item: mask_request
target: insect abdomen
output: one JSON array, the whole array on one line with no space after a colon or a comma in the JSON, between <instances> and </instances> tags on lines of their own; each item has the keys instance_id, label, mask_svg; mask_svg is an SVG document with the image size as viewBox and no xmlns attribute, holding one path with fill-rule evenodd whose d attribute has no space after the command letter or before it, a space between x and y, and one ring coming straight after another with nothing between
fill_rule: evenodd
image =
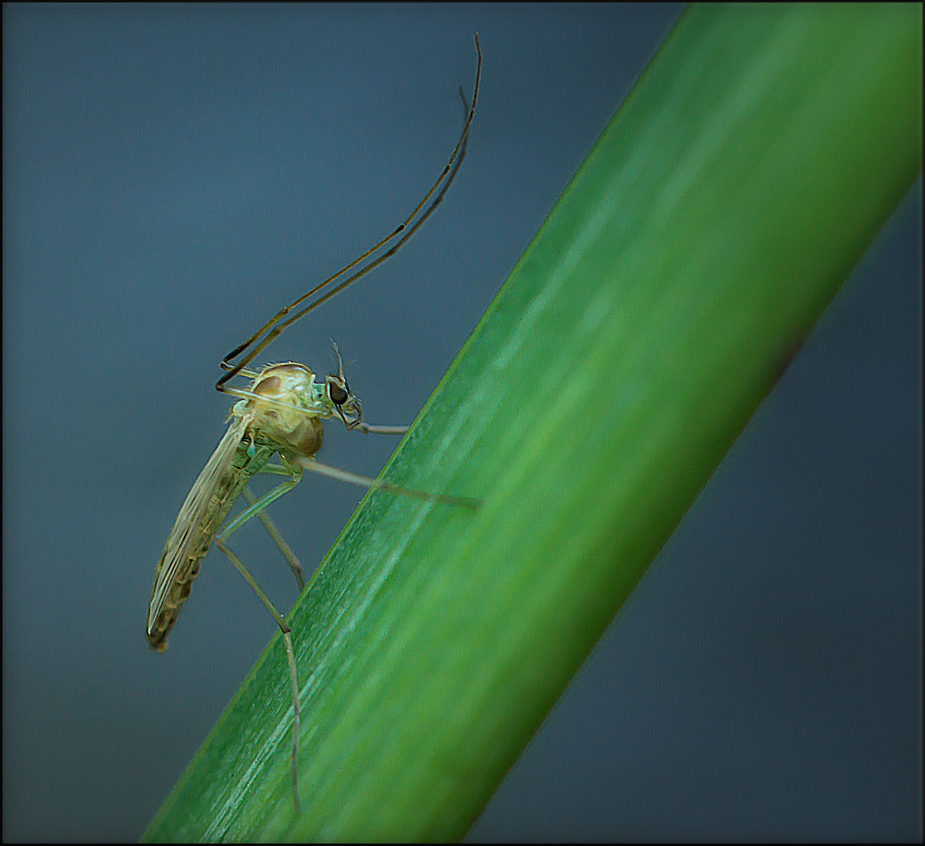
<instances>
[{"instance_id":1,"label":"insect abdomen","mask_svg":"<svg viewBox=\"0 0 925 846\"><path fill-rule=\"evenodd\" d=\"M192 534L187 543L185 558L175 569L175 574L153 621L149 621L146 636L150 646L161 653L166 649L168 635L177 619L181 606L189 597L193 581L197 577L201 560L207 552L214 537L231 507L252 475L258 472L267 464L275 449L264 444L253 444L249 441L241 441L238 446L227 469L219 475L209 502L198 525L189 529ZM172 530L158 563L152 595L152 602L160 580L168 551L177 544Z\"/></svg>"}]
</instances>

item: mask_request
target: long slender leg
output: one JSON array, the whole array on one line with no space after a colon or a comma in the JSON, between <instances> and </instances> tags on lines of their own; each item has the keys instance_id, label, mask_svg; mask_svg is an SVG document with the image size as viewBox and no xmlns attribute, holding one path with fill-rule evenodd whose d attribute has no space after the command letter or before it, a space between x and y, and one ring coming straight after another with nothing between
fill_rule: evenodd
<instances>
[{"instance_id":1,"label":"long slender leg","mask_svg":"<svg viewBox=\"0 0 925 846\"><path fill-rule=\"evenodd\" d=\"M216 537L215 542L219 549L228 557L273 616L281 630L286 654L290 678L293 708L291 768L293 797L297 814L302 813L298 796L297 755L300 722L297 674L291 637L291 631L282 615L269 599L240 560L223 542L220 538Z\"/></svg>"},{"instance_id":2,"label":"long slender leg","mask_svg":"<svg viewBox=\"0 0 925 846\"><path fill-rule=\"evenodd\" d=\"M304 585L298 560L279 535L269 517L263 513L266 506L293 488L300 481L302 468L363 487L374 488L436 502L475 508L481 503L475 499L433 494L407 489L317 462L312 459L301 459L291 462L280 456L282 465L267 465L262 472L290 476L258 500L245 488L244 495L250 505L215 538L216 545L226 555L271 614L282 632L292 690L293 710L293 737L291 759L293 797L297 813L301 813L298 795L297 768L297 755L300 724L298 682L290 629L283 616L259 586L242 562L224 543L228 536L254 517L259 518L288 561L301 589ZM384 427L375 427L368 430L374 432Z\"/></svg>"},{"instance_id":3,"label":"long slender leg","mask_svg":"<svg viewBox=\"0 0 925 846\"><path fill-rule=\"evenodd\" d=\"M440 203L458 171L464 157L469 129L474 118L479 89L482 58L478 37L476 32L477 69L472 102L460 137L440 175L408 217L390 233L357 258L283 308L249 338L225 356L221 363L222 368L227 371L216 383L216 390L226 391L225 384L244 368L278 335L287 327L390 257L400 248ZM306 301L371 257L399 235L403 235L390 249L342 281L326 293L318 297L286 320L284 318ZM243 354L243 359L235 365L230 362Z\"/></svg>"},{"instance_id":4,"label":"long slender leg","mask_svg":"<svg viewBox=\"0 0 925 846\"><path fill-rule=\"evenodd\" d=\"M431 493L400 487L381 480L357 474L328 465L309 458L297 458L297 463L303 468L312 472L362 487L382 490L390 493L407 496L421 500L476 509L482 504L478 499Z\"/></svg>"},{"instance_id":5,"label":"long slender leg","mask_svg":"<svg viewBox=\"0 0 925 846\"><path fill-rule=\"evenodd\" d=\"M300 593L304 588L304 580L302 567L298 558L280 534L273 520L265 511L261 510L256 515L287 562L297 582ZM248 486L244 487L242 494L250 505L256 505L257 499Z\"/></svg>"},{"instance_id":6,"label":"long slender leg","mask_svg":"<svg viewBox=\"0 0 925 846\"><path fill-rule=\"evenodd\" d=\"M301 470L299 466L293 465L281 467L277 465L268 465L262 472L266 472L291 476L288 480L280 484L251 504L224 528L221 533L222 539L227 537L259 513L268 505L297 485L301 477Z\"/></svg>"},{"instance_id":7,"label":"long slender leg","mask_svg":"<svg viewBox=\"0 0 925 846\"><path fill-rule=\"evenodd\" d=\"M409 427L405 426L380 426L367 424L361 421L354 428L354 430L366 434L376 434L403 435L407 432Z\"/></svg>"},{"instance_id":8,"label":"long slender leg","mask_svg":"<svg viewBox=\"0 0 925 846\"><path fill-rule=\"evenodd\" d=\"M421 500L474 509L478 509L482 501L476 498L437 494L406 488L319 462L315 458L297 457L292 460L297 469L302 468L318 474L369 489L378 489L397 495L403 495ZM269 474L292 475L292 471L280 465L268 464L259 472Z\"/></svg>"},{"instance_id":9,"label":"long slender leg","mask_svg":"<svg viewBox=\"0 0 925 846\"><path fill-rule=\"evenodd\" d=\"M277 486L262 497L253 502L215 538L215 544L229 559L271 614L282 632L290 679L293 705L292 749L291 758L292 782L293 796L297 813L301 813L298 795L297 770L297 752L300 722L297 675L290 629L284 617L267 596L241 561L224 543L229 535L255 516L260 517L265 507L280 496L293 488L301 478L301 471L299 467L291 466L282 470L291 474L291 478Z\"/></svg>"}]
</instances>

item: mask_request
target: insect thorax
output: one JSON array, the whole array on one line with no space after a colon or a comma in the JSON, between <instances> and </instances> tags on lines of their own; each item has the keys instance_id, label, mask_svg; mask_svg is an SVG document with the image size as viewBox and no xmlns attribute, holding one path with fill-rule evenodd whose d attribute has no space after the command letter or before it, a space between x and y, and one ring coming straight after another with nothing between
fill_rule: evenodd
<instances>
[{"instance_id":1,"label":"insect thorax","mask_svg":"<svg viewBox=\"0 0 925 846\"><path fill-rule=\"evenodd\" d=\"M290 362L266 367L254 380L249 390L252 397L237 404L233 413L253 417L247 432L252 437L261 437L278 444L280 448L304 456L312 456L320 449L323 439L321 419L332 417L333 408L323 386L315 382L313 372L304 365Z\"/></svg>"}]
</instances>

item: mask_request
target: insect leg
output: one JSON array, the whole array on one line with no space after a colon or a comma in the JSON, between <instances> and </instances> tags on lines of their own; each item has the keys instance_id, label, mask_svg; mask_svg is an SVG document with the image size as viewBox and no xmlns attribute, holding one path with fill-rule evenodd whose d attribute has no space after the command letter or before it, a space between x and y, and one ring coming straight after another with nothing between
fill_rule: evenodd
<instances>
[{"instance_id":1,"label":"insect leg","mask_svg":"<svg viewBox=\"0 0 925 846\"><path fill-rule=\"evenodd\" d=\"M297 582L300 593L304 588L304 579L301 564L298 558L280 534L273 520L265 511L261 510L256 515L287 562ZM241 493L250 505L255 505L257 501L249 486L245 486Z\"/></svg>"},{"instance_id":2,"label":"insect leg","mask_svg":"<svg viewBox=\"0 0 925 846\"><path fill-rule=\"evenodd\" d=\"M284 643L290 678L293 710L291 768L293 797L297 814L301 813L300 803L298 798L297 753L300 722L298 694L298 682L291 636L291 631L282 615L269 599L240 560L223 542L221 538L216 537L215 542L218 547L228 558L245 579L273 616L281 630Z\"/></svg>"},{"instance_id":3,"label":"insect leg","mask_svg":"<svg viewBox=\"0 0 925 846\"><path fill-rule=\"evenodd\" d=\"M301 467L312 472L362 487L382 490L394 494L407 496L425 501L434 502L476 509L482 504L478 499L448 495L436 494L400 487L381 480L361 475L325 464L309 458L299 458L295 459Z\"/></svg>"},{"instance_id":4,"label":"insect leg","mask_svg":"<svg viewBox=\"0 0 925 846\"><path fill-rule=\"evenodd\" d=\"M245 368L267 345L286 328L389 258L405 243L440 203L458 171L464 157L469 130L474 118L480 84L482 57L477 32L475 39L477 65L472 104L468 108L464 127L455 147L439 176L408 217L390 233L361 255L283 308L249 338L225 356L221 363L222 368L227 371L216 383L216 390L227 392L226 383ZM287 319L283 319L307 300L316 295L320 295ZM372 256L391 242L395 242L386 252L372 260ZM325 294L319 293L338 279L343 279ZM234 365L231 361L243 355L243 359ZM369 258L369 264L361 266ZM461 95L465 105L465 96Z\"/></svg>"},{"instance_id":5,"label":"insect leg","mask_svg":"<svg viewBox=\"0 0 925 846\"><path fill-rule=\"evenodd\" d=\"M297 813L301 813L298 796L297 775L297 753L300 721L299 710L297 674L291 637L291 630L284 617L270 600L241 561L224 543L230 534L255 516L260 517L265 507L280 496L292 489L301 479L301 468L290 464L283 472L290 472L291 477L274 488L261 498L253 502L224 529L215 539L216 546L226 555L271 614L282 632L290 679L293 705L293 714L291 763L293 796Z\"/></svg>"},{"instance_id":6,"label":"insect leg","mask_svg":"<svg viewBox=\"0 0 925 846\"><path fill-rule=\"evenodd\" d=\"M361 421L351 430L367 434L404 435L408 430L409 426L380 426L367 424Z\"/></svg>"},{"instance_id":7,"label":"insect leg","mask_svg":"<svg viewBox=\"0 0 925 846\"><path fill-rule=\"evenodd\" d=\"M301 469L299 465L291 465L287 467L281 467L277 465L267 465L261 472L267 472L291 476L286 481L281 483L259 499L252 503L224 528L220 535L224 539L266 508L265 507L296 486L301 478Z\"/></svg>"}]
</instances>

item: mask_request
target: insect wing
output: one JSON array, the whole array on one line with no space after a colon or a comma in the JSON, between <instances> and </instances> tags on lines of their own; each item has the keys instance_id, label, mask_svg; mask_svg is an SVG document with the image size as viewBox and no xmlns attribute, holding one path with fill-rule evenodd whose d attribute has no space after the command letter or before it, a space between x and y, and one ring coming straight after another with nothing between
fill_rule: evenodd
<instances>
[{"instance_id":1,"label":"insect wing","mask_svg":"<svg viewBox=\"0 0 925 846\"><path fill-rule=\"evenodd\" d=\"M198 572L199 561L205 555L217 527L217 522L205 519L221 481L229 471L231 460L241 441L249 421L247 416L235 418L194 483L169 534L158 565L149 607L146 635L152 648L162 651L166 648L166 638L179 612L179 607L188 597L192 581Z\"/></svg>"}]
</instances>

